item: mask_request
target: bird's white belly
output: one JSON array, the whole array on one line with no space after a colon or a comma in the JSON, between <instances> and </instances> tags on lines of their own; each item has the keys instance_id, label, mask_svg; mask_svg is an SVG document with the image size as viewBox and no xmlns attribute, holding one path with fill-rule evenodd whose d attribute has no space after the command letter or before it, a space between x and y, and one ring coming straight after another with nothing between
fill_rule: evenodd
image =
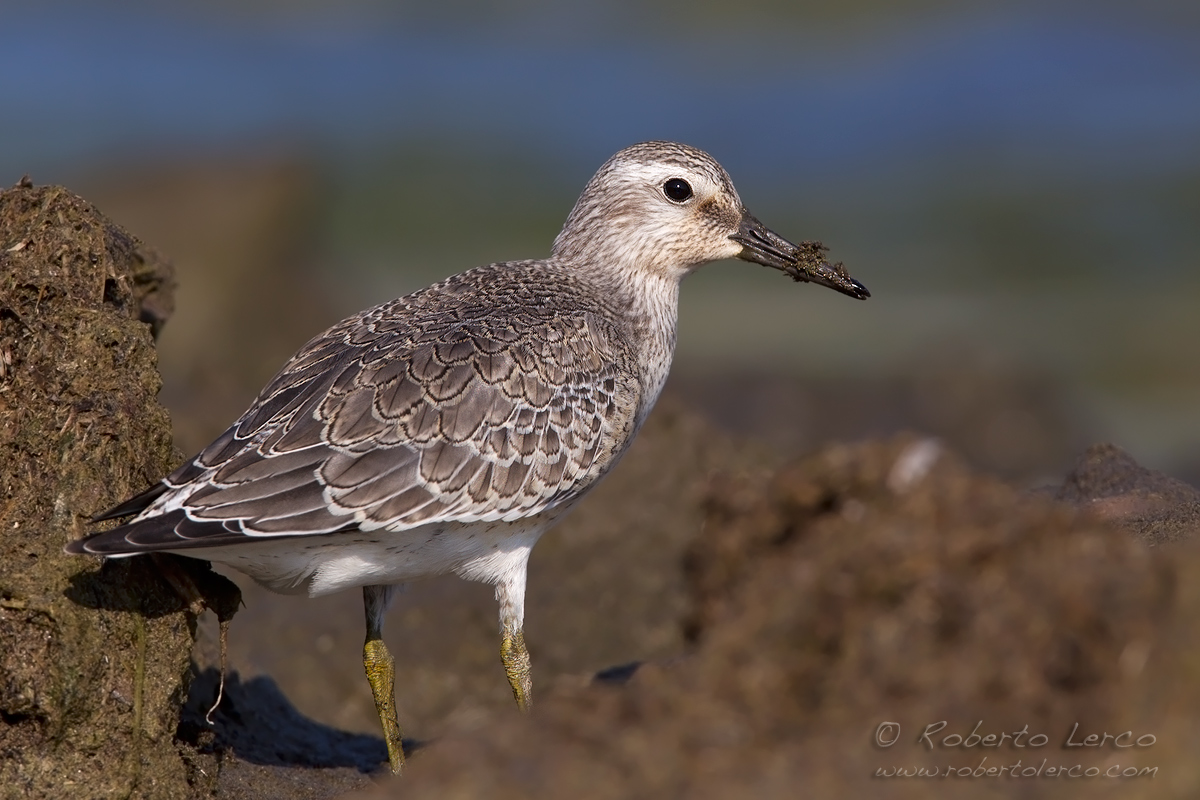
<instances>
[{"instance_id":1,"label":"bird's white belly","mask_svg":"<svg viewBox=\"0 0 1200 800\"><path fill-rule=\"evenodd\" d=\"M228 546L175 551L180 555L206 559L239 570L272 591L287 594L306 594L313 597L364 585L389 585L438 574L453 573L467 580L496 584L520 580L522 584L530 549L556 519L549 517L532 525L529 518L515 522L440 523L399 531L357 531L323 535L271 538Z\"/></svg>"}]
</instances>

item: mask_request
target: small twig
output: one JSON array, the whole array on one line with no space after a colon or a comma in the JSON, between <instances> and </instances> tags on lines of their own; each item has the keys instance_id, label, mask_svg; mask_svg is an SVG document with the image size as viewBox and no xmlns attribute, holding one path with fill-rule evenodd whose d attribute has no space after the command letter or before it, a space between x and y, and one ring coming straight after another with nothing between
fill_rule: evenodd
<instances>
[{"instance_id":1,"label":"small twig","mask_svg":"<svg viewBox=\"0 0 1200 800\"><path fill-rule=\"evenodd\" d=\"M227 618L219 621L219 684L217 697L205 716L205 721L210 726L214 725L212 716L215 712L223 699L223 692L226 674L227 652L227 634L230 620Z\"/></svg>"}]
</instances>

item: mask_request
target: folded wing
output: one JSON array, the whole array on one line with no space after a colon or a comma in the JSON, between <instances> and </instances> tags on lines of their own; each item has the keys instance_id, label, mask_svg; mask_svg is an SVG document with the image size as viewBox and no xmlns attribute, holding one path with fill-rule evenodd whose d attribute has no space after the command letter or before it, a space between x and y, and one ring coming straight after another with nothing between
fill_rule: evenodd
<instances>
[{"instance_id":1,"label":"folded wing","mask_svg":"<svg viewBox=\"0 0 1200 800\"><path fill-rule=\"evenodd\" d=\"M585 313L499 321L485 314L414 320L386 304L332 328L302 349L264 390L252 408L212 444L149 491L97 519L137 514L130 522L72 545L78 551L112 554L223 545L265 537L322 534L354 529L400 531L427 523L513 520L541 512L576 498L600 476L615 444L627 440L637 396L636 371L620 361L624 348L612 346L615 331L596 315Z\"/></svg>"}]
</instances>

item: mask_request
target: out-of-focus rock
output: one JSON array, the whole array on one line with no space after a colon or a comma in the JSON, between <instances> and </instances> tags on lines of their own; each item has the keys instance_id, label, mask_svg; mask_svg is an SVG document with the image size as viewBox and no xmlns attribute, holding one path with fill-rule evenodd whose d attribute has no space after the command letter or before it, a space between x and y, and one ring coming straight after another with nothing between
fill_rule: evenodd
<instances>
[{"instance_id":1,"label":"out-of-focus rock","mask_svg":"<svg viewBox=\"0 0 1200 800\"><path fill-rule=\"evenodd\" d=\"M1190 540L1200 535L1200 490L1160 472L1141 467L1128 453L1113 444L1099 444L1091 447L1083 454L1056 494L1058 499L1076 506L1089 509L1153 545Z\"/></svg>"},{"instance_id":2,"label":"out-of-focus rock","mask_svg":"<svg viewBox=\"0 0 1200 800\"><path fill-rule=\"evenodd\" d=\"M670 663L642 666L625 684L561 685L526 720L504 715L452 733L414 756L405 780L377 788L371 796L441 797L707 797L883 796L1095 796L1102 778L1071 780L1066 771L1146 770L1110 784L1125 797L1191 796L1200 783L1193 712L1200 697L1193 669L1200 651L1196 552L1159 552L1094 516L1018 490L971 471L932 440L903 435L892 440L829 447L764 481L745 477L713 482L707 501L707 522L686 558L693 599L693 654ZM1118 749L1112 739L1128 729L1141 743ZM920 767L942 777L920 780L896 777ZM1103 747L1073 747L1070 742L1097 741L1107 732Z\"/></svg>"}]
</instances>

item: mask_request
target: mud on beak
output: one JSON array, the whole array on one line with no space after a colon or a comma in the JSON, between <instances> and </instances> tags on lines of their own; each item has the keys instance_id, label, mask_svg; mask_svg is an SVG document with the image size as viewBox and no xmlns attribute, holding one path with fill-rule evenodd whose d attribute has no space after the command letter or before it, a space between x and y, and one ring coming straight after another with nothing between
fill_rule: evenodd
<instances>
[{"instance_id":1,"label":"mud on beak","mask_svg":"<svg viewBox=\"0 0 1200 800\"><path fill-rule=\"evenodd\" d=\"M858 299L866 299L871 294L862 284L851 278L840 262L832 265L824 259L825 246L819 242L806 241L797 246L772 231L751 215L743 211L738 232L729 237L743 246L739 258L783 271L797 281L813 282Z\"/></svg>"}]
</instances>

